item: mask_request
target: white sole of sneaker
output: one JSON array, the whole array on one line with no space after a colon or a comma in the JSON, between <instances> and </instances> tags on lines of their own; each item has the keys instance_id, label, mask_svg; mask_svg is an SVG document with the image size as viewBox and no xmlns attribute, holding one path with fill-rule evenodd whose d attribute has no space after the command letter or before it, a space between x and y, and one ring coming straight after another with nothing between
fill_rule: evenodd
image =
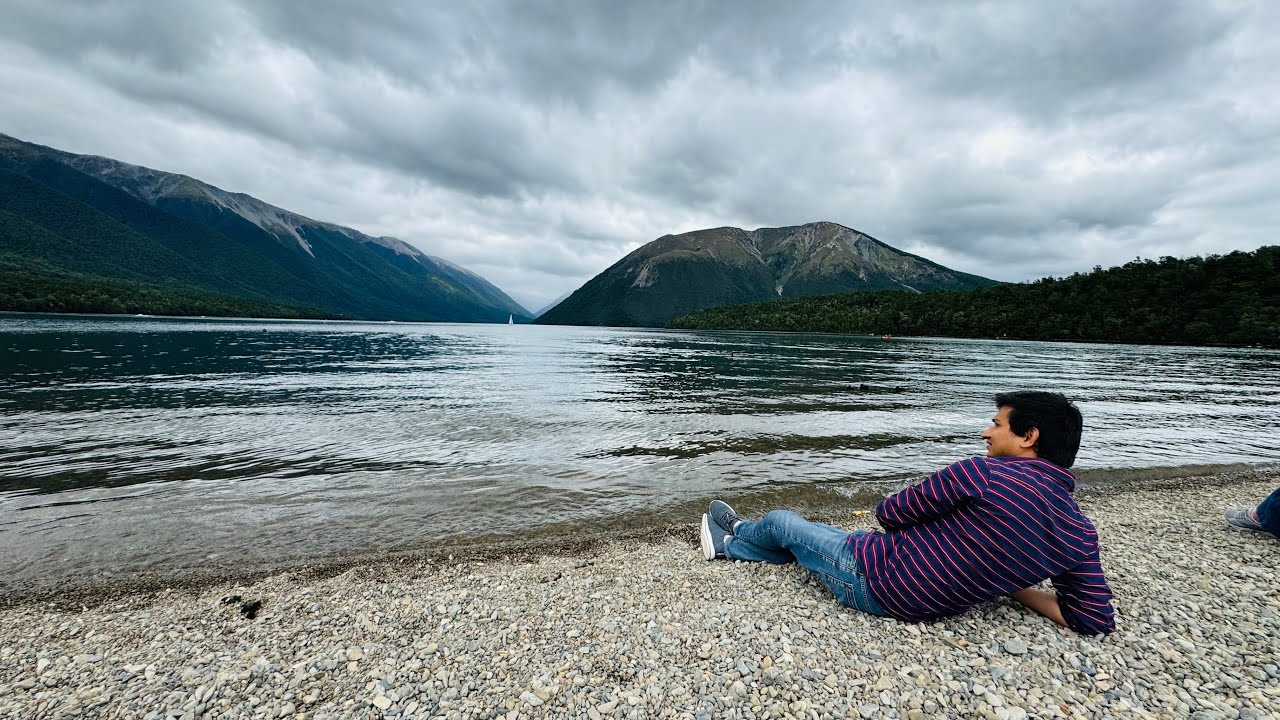
<instances>
[{"instance_id":1,"label":"white sole of sneaker","mask_svg":"<svg viewBox=\"0 0 1280 720\"><path fill-rule=\"evenodd\" d=\"M709 515L704 513L701 520L701 530L700 534L702 551L705 560L711 561L716 559L716 554L710 528L711 521Z\"/></svg>"}]
</instances>

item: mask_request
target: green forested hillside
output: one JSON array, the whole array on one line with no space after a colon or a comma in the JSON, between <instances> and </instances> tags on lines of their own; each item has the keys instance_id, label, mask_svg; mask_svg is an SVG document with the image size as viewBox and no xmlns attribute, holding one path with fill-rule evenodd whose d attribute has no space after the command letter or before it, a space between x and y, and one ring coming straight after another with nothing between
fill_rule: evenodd
<instances>
[{"instance_id":1,"label":"green forested hillside","mask_svg":"<svg viewBox=\"0 0 1280 720\"><path fill-rule=\"evenodd\" d=\"M964 337L1005 337L1013 339L1185 344L1212 344L1280 346L1280 246L1269 246L1253 251L1184 259L1137 260L1112 269L1096 268L1090 273L963 292L912 293L892 291L858 293L708 309L673 320L669 327L689 329L759 330Z\"/></svg>"},{"instance_id":2,"label":"green forested hillside","mask_svg":"<svg viewBox=\"0 0 1280 720\"><path fill-rule=\"evenodd\" d=\"M0 271L6 272L0 292L0 310L294 316L431 321L500 322L532 319L520 305L482 278L393 238L374 238L348 228L309 219L243 194L230 193L187 177L95 157L70 154L0 135Z\"/></svg>"}]
</instances>

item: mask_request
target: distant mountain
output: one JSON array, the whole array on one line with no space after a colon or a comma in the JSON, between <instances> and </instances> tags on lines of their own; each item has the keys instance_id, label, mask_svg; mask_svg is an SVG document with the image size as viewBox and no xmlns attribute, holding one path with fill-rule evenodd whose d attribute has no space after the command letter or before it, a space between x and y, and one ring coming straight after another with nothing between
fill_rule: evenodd
<instances>
[{"instance_id":1,"label":"distant mountain","mask_svg":"<svg viewBox=\"0 0 1280 720\"><path fill-rule=\"evenodd\" d=\"M102 157L73 154L0 135L0 309L29 310L173 312L195 314L264 314L276 316L476 322L505 322L510 315L528 321L530 313L492 284L462 267L424 253L395 238L370 236L343 226L313 220L244 194L228 192L190 177L137 166Z\"/></svg>"},{"instance_id":2,"label":"distant mountain","mask_svg":"<svg viewBox=\"0 0 1280 720\"><path fill-rule=\"evenodd\" d=\"M558 305L570 296L572 292L564 294L542 307L534 313L534 318L540 317Z\"/></svg>"},{"instance_id":3,"label":"distant mountain","mask_svg":"<svg viewBox=\"0 0 1280 720\"><path fill-rule=\"evenodd\" d=\"M895 249L867 235L835 223L820 222L797 226L749 231L728 227L664 236L637 249L578 289L572 295L535 321L544 324L663 327L675 317L716 306L868 290L893 289L923 292L938 290L964 290L999 285L997 281L948 269L925 259Z\"/></svg>"}]
</instances>

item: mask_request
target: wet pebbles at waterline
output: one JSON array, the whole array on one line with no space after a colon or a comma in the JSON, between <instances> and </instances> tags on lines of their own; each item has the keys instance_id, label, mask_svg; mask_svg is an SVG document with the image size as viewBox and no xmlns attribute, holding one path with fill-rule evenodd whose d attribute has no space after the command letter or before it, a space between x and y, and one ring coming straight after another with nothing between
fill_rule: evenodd
<instances>
[{"instance_id":1,"label":"wet pebbles at waterline","mask_svg":"<svg viewBox=\"0 0 1280 720\"><path fill-rule=\"evenodd\" d=\"M517 718L522 717L825 718L1271 718L1280 716L1280 595L1274 570L1280 543L1268 536L1229 529L1221 521L1222 507L1256 502L1280 482L1277 473L1253 472L1085 493L1080 502L1100 527L1106 568L1117 596L1118 630L1112 637L1081 637L1004 600L944 621L917 625L870 617L839 606L799 568L701 561L690 524L688 538L608 544L576 556L478 561L414 568L375 564L321 580L286 574L250 586L167 592L70 611L39 604L17 607L0 617L0 716L19 718ZM843 523L868 527L870 515L850 516Z\"/></svg>"}]
</instances>

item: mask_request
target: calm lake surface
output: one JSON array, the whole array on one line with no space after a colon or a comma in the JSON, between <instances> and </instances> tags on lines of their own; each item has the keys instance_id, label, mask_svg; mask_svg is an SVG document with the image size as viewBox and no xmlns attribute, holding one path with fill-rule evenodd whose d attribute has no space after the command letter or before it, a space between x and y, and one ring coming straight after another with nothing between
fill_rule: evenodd
<instances>
[{"instance_id":1,"label":"calm lake surface","mask_svg":"<svg viewBox=\"0 0 1280 720\"><path fill-rule=\"evenodd\" d=\"M519 536L573 526L598 530L621 524L694 521L707 500L720 494L756 506L833 494L879 493L984 448L978 436L992 414L991 394L1009 388L1054 388L1078 399L1087 429L1077 467L1104 481L1116 470L1203 464L1280 462L1280 352L1264 350L606 329L528 326L273 321L0 315L0 594L195 574L226 568L250 570L427 549L483 536Z\"/></svg>"}]
</instances>

